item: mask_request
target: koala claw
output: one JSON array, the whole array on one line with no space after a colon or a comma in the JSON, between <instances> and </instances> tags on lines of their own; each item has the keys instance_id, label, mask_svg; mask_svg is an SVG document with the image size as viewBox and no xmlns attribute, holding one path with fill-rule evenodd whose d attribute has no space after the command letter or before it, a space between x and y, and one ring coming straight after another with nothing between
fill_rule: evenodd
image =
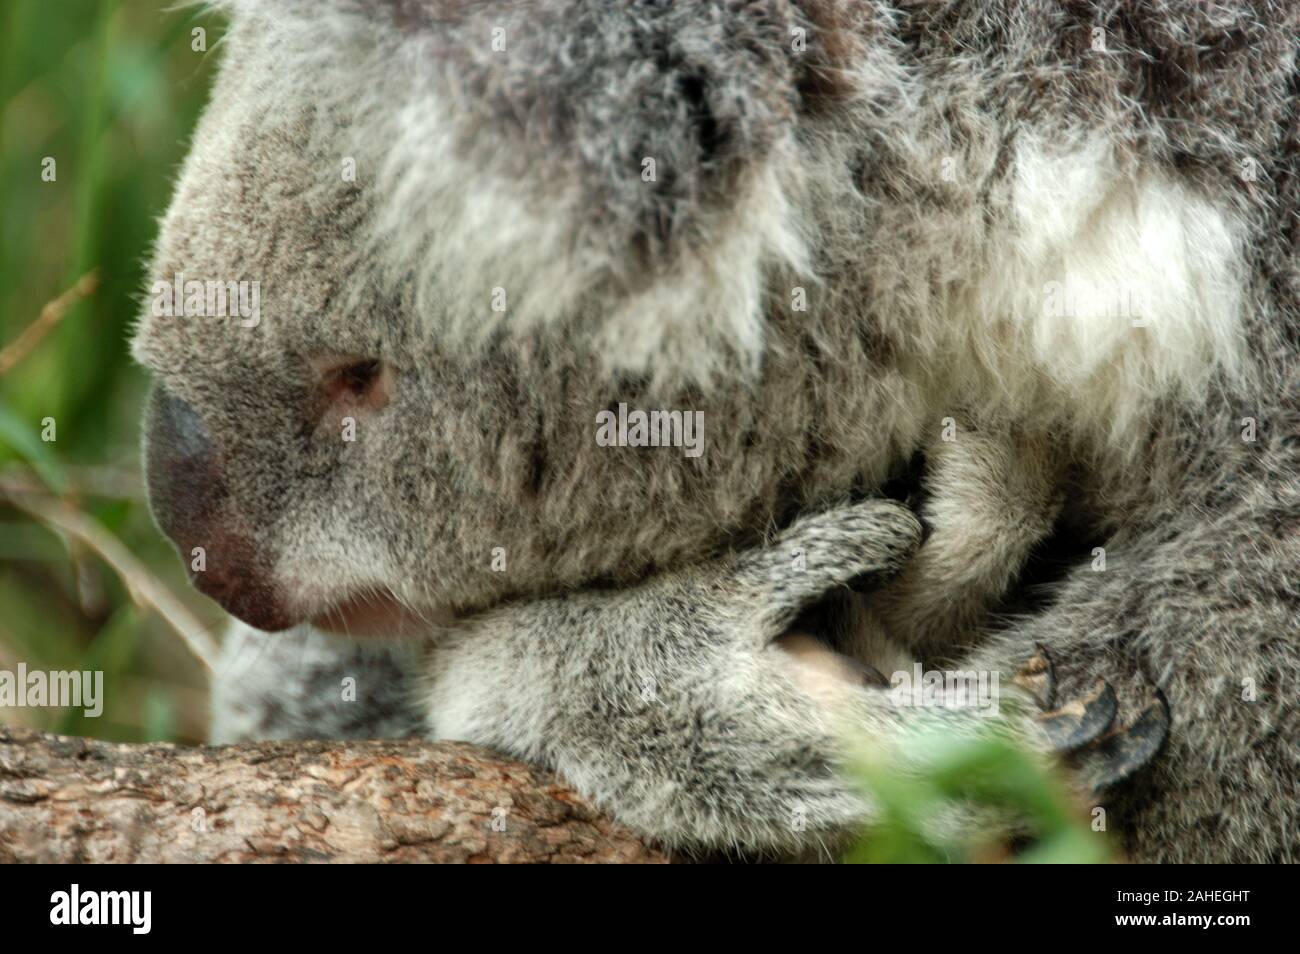
<instances>
[{"instance_id":1,"label":"koala claw","mask_svg":"<svg viewBox=\"0 0 1300 954\"><path fill-rule=\"evenodd\" d=\"M1156 689L1151 700L1138 716L1129 723L1116 728L1102 737L1085 757L1085 775L1095 793L1110 788L1130 778L1154 759L1163 748L1169 734L1170 718L1168 703L1163 693Z\"/></svg>"},{"instance_id":2,"label":"koala claw","mask_svg":"<svg viewBox=\"0 0 1300 954\"><path fill-rule=\"evenodd\" d=\"M1042 710L1049 710L1054 706L1055 688L1055 673L1052 661L1042 644L1035 644L1035 653L1013 678L1013 682L1030 693Z\"/></svg>"},{"instance_id":3,"label":"koala claw","mask_svg":"<svg viewBox=\"0 0 1300 954\"><path fill-rule=\"evenodd\" d=\"M1095 742L1112 727L1117 711L1117 700L1113 688L1103 680L1098 680L1088 692L1069 701L1056 709L1046 711L1039 715L1038 719L1053 748L1060 752L1073 752Z\"/></svg>"},{"instance_id":4,"label":"koala claw","mask_svg":"<svg viewBox=\"0 0 1300 954\"><path fill-rule=\"evenodd\" d=\"M858 660L850 660L851 665L859 677L863 688L889 688L891 684L889 679L876 667Z\"/></svg>"},{"instance_id":5,"label":"koala claw","mask_svg":"<svg viewBox=\"0 0 1300 954\"><path fill-rule=\"evenodd\" d=\"M1116 726L1117 703L1114 689L1105 680L1098 680L1088 692L1054 709L1055 671L1051 657L1041 645L1036 645L1036 652L1012 680L1032 695L1043 711L1036 718L1053 750L1074 760L1080 767L1091 790L1097 792L1112 787L1134 775L1158 755L1168 736L1170 715L1166 698L1158 689L1154 690L1152 699L1132 721Z\"/></svg>"}]
</instances>

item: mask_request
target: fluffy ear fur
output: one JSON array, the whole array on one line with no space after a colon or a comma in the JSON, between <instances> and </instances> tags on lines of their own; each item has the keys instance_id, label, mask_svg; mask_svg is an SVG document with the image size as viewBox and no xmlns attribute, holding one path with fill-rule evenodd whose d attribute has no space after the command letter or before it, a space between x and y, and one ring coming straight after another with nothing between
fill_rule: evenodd
<instances>
[{"instance_id":1,"label":"fluffy ear fur","mask_svg":"<svg viewBox=\"0 0 1300 954\"><path fill-rule=\"evenodd\" d=\"M774 267L805 273L805 245L794 209L802 178L794 140L799 113L824 111L836 96L848 95L838 66L848 32L820 5L771 0L629 4L483 2L229 0L240 42L257 44L280 65L274 77L331 76L314 94L319 107L346 112L350 141L337 147L358 160L358 178L375 200L370 240L398 278L416 275L414 308L435 323L440 342L481 343L500 331L564 325L564 334L592 340L617 370L703 380L719 362L756 369L764 338L765 276Z\"/></svg>"}]
</instances>

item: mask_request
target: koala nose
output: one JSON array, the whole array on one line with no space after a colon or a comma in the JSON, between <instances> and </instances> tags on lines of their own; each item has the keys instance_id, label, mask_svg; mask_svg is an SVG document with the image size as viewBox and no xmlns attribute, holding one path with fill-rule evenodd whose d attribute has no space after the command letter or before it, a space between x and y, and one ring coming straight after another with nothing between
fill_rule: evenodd
<instances>
[{"instance_id":1,"label":"koala nose","mask_svg":"<svg viewBox=\"0 0 1300 954\"><path fill-rule=\"evenodd\" d=\"M154 387L146 417L146 472L151 508L161 529L179 545L207 536L227 494L219 454L201 418L190 405L160 387Z\"/></svg>"},{"instance_id":2,"label":"koala nose","mask_svg":"<svg viewBox=\"0 0 1300 954\"><path fill-rule=\"evenodd\" d=\"M212 438L202 418L189 404L156 385L149 401L145 424L146 476L150 506L159 528L176 544L185 563L192 583L233 615L259 629L272 632L294 625L270 577L266 563L249 531L247 519L235 507L228 489L220 448Z\"/></svg>"}]
</instances>

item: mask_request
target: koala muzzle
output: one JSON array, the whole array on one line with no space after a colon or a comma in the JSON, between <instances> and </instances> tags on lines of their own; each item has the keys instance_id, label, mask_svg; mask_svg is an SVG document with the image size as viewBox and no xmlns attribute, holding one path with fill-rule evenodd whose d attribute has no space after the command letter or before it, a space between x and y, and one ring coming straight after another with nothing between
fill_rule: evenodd
<instances>
[{"instance_id":1,"label":"koala muzzle","mask_svg":"<svg viewBox=\"0 0 1300 954\"><path fill-rule=\"evenodd\" d=\"M234 504L227 485L221 450L212 438L200 415L188 404L156 385L150 398L146 420L146 476L151 510L160 529L178 546L193 585L232 614L259 630L274 631L285 629L299 622L289 614L272 580L268 559L255 543L250 522Z\"/></svg>"}]
</instances>

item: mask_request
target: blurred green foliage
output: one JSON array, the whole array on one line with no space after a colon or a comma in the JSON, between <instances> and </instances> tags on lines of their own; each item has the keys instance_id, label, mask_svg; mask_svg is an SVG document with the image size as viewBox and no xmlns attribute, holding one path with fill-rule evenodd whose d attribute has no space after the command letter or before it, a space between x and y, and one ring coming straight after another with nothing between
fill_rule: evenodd
<instances>
[{"instance_id":1,"label":"blurred green foliage","mask_svg":"<svg viewBox=\"0 0 1300 954\"><path fill-rule=\"evenodd\" d=\"M5 489L26 483L58 493L115 535L199 612L215 623L212 611L188 594L177 557L151 526L139 479L138 421L148 382L128 357L127 339L141 304L150 247L199 111L206 99L222 23L202 8L148 0L5 0L0 5L0 173L3 183L0 222L0 348L13 343L50 303L92 269L98 272L98 290L75 306L0 379L0 668L101 669L105 674L105 715L92 721L77 711L0 709L2 720L115 740L196 739L203 734L206 705L203 673L157 615L134 606L124 582L85 547L52 533L14 506ZM46 419L54 421L54 440L43 439Z\"/></svg>"},{"instance_id":2,"label":"blurred green foliage","mask_svg":"<svg viewBox=\"0 0 1300 954\"><path fill-rule=\"evenodd\" d=\"M865 738L852 774L878 811L878 819L846 858L849 863L930 863L943 862L1104 863L1114 860L1107 836L1092 829L1080 806L1069 797L1060 779L1043 762L1012 742L1008 733L995 733L979 738L919 735L907 744L914 771L899 773L896 760L880 758ZM1026 845L1011 845L1001 839L1000 827L1013 821L1024 830ZM962 819L960 824L945 825L943 819ZM1001 824L980 824L982 817Z\"/></svg>"}]
</instances>

